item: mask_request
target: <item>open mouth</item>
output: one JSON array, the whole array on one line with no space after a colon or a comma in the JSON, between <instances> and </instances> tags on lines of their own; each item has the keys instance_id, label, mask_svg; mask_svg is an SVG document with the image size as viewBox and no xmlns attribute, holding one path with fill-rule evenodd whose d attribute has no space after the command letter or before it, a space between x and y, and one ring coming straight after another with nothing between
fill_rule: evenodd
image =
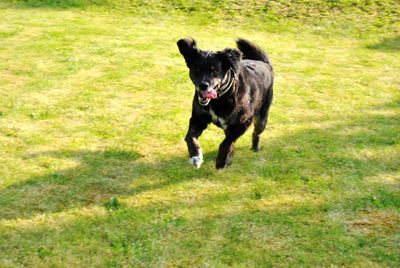
<instances>
[{"instance_id":1,"label":"open mouth","mask_svg":"<svg viewBox=\"0 0 400 268\"><path fill-rule=\"evenodd\" d=\"M204 106L208 104L212 98L213 99L217 98L217 93L215 89L211 89L213 90L205 91L199 91L198 97L199 99L199 103Z\"/></svg>"},{"instance_id":2,"label":"open mouth","mask_svg":"<svg viewBox=\"0 0 400 268\"><path fill-rule=\"evenodd\" d=\"M209 103L211 99L205 98L199 95L198 97L198 101L200 105L205 106L209 104L207 103Z\"/></svg>"},{"instance_id":3,"label":"open mouth","mask_svg":"<svg viewBox=\"0 0 400 268\"><path fill-rule=\"evenodd\" d=\"M217 86L212 87L208 87L208 88L204 90L200 89L200 86L196 84L195 85L195 91L197 92L198 102L200 105L204 106L208 105L211 100L214 99L218 98L217 87Z\"/></svg>"},{"instance_id":4,"label":"open mouth","mask_svg":"<svg viewBox=\"0 0 400 268\"><path fill-rule=\"evenodd\" d=\"M200 91L200 94L199 95L202 100L210 99L214 99L217 98L217 93L215 89L211 89L213 90L204 91Z\"/></svg>"}]
</instances>

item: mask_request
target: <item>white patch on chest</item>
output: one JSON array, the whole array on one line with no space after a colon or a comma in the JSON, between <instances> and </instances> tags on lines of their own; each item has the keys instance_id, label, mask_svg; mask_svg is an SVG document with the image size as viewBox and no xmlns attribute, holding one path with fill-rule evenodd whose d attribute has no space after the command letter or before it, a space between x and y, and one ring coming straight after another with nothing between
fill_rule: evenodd
<instances>
[{"instance_id":1,"label":"white patch on chest","mask_svg":"<svg viewBox=\"0 0 400 268\"><path fill-rule=\"evenodd\" d=\"M226 120L225 120L222 118L217 116L214 111L213 111L211 107L209 112L212 118L212 120L215 124L219 122L219 123L224 130L226 130L228 126Z\"/></svg>"}]
</instances>

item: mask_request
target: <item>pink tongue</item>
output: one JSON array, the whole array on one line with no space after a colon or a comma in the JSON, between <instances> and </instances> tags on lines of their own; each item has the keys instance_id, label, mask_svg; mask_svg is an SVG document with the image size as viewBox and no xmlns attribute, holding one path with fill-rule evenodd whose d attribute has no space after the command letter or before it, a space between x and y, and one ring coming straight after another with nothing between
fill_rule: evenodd
<instances>
[{"instance_id":1,"label":"pink tongue","mask_svg":"<svg viewBox=\"0 0 400 268\"><path fill-rule=\"evenodd\" d=\"M201 94L203 98L213 99L217 98L217 92L214 90L212 90L208 92L202 91L201 90Z\"/></svg>"}]
</instances>

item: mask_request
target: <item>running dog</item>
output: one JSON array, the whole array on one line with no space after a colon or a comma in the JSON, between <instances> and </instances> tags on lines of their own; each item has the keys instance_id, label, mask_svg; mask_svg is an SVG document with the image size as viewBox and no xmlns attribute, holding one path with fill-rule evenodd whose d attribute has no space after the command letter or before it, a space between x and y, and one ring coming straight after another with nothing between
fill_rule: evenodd
<instances>
[{"instance_id":1,"label":"running dog","mask_svg":"<svg viewBox=\"0 0 400 268\"><path fill-rule=\"evenodd\" d=\"M266 127L268 119L268 115L273 96L273 85L274 75L272 65L266 53L253 43L240 38L236 42L238 49L228 48L221 51L205 51L198 49L195 39L181 39L177 43L180 52L184 58L189 71L190 78L195 87L195 92L192 105L192 113L187 134L185 138L190 156L190 163L199 168L203 162L203 156L198 138L211 122L224 130L226 136L219 147L216 163L216 168L221 169L231 164L233 157L235 141L246 131L253 121L255 126L252 138L252 149L258 152L260 135Z\"/></svg>"}]
</instances>

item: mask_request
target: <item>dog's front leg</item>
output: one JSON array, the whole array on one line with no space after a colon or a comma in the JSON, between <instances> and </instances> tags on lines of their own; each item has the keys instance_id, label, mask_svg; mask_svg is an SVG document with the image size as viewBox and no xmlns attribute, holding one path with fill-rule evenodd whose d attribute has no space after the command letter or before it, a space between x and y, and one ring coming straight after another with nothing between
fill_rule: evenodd
<instances>
[{"instance_id":1,"label":"dog's front leg","mask_svg":"<svg viewBox=\"0 0 400 268\"><path fill-rule=\"evenodd\" d=\"M207 126L209 122L208 118L204 117L198 117L192 116L189 123L189 127L185 140L187 144L190 157L189 162L189 163L193 164L196 168L199 168L203 162L203 157L201 147L198 138L202 133L205 128L207 128Z\"/></svg>"},{"instance_id":2,"label":"dog's front leg","mask_svg":"<svg viewBox=\"0 0 400 268\"><path fill-rule=\"evenodd\" d=\"M216 161L216 168L219 169L223 168L231 164L232 160L233 160L234 150L234 144L237 139L246 131L249 126L249 124L245 124L241 125L229 126L227 130L226 131L226 137L220 145Z\"/></svg>"}]
</instances>

